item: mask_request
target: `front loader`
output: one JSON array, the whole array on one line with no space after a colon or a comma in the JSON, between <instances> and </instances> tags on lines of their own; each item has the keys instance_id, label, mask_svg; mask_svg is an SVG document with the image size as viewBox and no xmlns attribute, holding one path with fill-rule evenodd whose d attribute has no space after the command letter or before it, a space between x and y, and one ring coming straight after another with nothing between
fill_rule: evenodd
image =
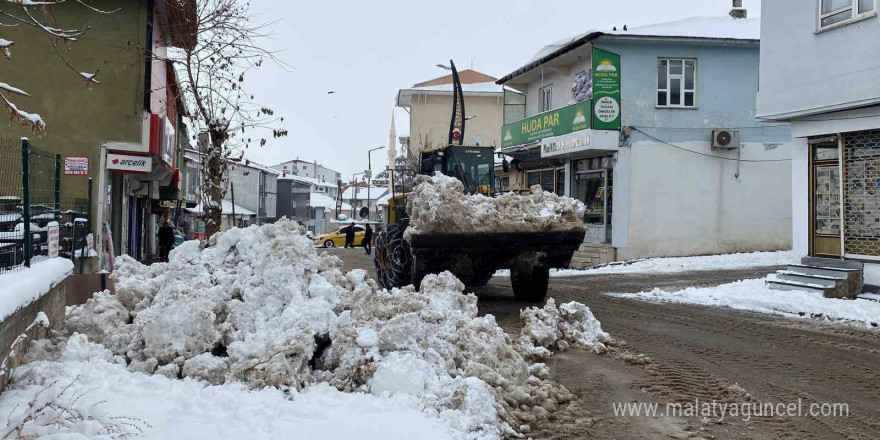
<instances>
[{"instance_id":1,"label":"front loader","mask_svg":"<svg viewBox=\"0 0 880 440\"><path fill-rule=\"evenodd\" d=\"M469 288L486 284L498 269L509 269L514 296L518 299L528 301L539 301L545 298L548 289L550 268L567 268L572 257L583 241L585 228L557 231L467 233L452 231L441 233L417 233L404 240L404 232L410 223L407 208L407 192L396 193L396 183L414 179L414 172L392 171L391 191L392 196L384 216L388 224L377 233L374 249L374 260L380 284L387 289L413 284L418 288L422 279L428 274L450 271ZM493 147L463 145L465 123L464 98L455 65L451 61L453 88L453 109L447 146L421 152L418 173L431 176L441 174L454 177L463 183L464 193L491 196L494 192L494 162L495 152Z\"/></svg>"}]
</instances>

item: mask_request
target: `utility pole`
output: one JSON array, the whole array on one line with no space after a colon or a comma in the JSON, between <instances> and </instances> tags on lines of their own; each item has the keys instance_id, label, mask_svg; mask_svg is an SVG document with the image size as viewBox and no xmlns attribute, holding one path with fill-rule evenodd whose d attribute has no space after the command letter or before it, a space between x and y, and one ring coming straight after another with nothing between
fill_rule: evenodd
<instances>
[{"instance_id":1,"label":"utility pole","mask_svg":"<svg viewBox=\"0 0 880 440\"><path fill-rule=\"evenodd\" d=\"M372 179L371 158L371 154L373 151L380 150L386 148L385 146L380 146L375 148L368 150L368 178L369 176L368 189L367 199L368 215L367 214L368 221L372 216L372 211L370 208L370 192L372 184Z\"/></svg>"},{"instance_id":2,"label":"utility pole","mask_svg":"<svg viewBox=\"0 0 880 440\"><path fill-rule=\"evenodd\" d=\"M365 174L365 172L361 172L359 173L354 173L352 179L354 186L354 190L351 201L352 213L351 211L352 218L356 218L357 208L356 203L359 186L357 181L356 176Z\"/></svg>"}]
</instances>

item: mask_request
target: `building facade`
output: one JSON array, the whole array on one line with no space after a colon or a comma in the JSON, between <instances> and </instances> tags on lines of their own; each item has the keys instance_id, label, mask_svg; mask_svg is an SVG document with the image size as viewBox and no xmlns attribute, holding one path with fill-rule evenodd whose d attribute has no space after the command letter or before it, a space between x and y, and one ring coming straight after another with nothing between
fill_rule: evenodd
<instances>
[{"instance_id":1,"label":"building facade","mask_svg":"<svg viewBox=\"0 0 880 440\"><path fill-rule=\"evenodd\" d=\"M409 126L410 130L407 142L401 141L410 157L418 158L420 151L447 145L452 105L453 88L451 74L434 80L416 84L410 88L398 90L396 105L406 109L410 116ZM464 141L466 145L501 146L498 128L502 120L502 87L493 83L495 78L470 70L460 71L467 122Z\"/></svg>"},{"instance_id":2,"label":"building facade","mask_svg":"<svg viewBox=\"0 0 880 440\"><path fill-rule=\"evenodd\" d=\"M230 187L226 194L226 200L232 201L234 196L234 203L243 207L255 213L255 224L260 225L273 222L277 219L276 215L277 207L277 179L280 173L275 170L251 161L230 160L228 172Z\"/></svg>"},{"instance_id":3,"label":"building facade","mask_svg":"<svg viewBox=\"0 0 880 440\"><path fill-rule=\"evenodd\" d=\"M76 3L57 5L55 9L58 19L66 23L89 23L88 31L64 57L71 65L99 69L98 84L91 88L83 87L83 77L65 75L64 61L56 55L52 44L44 40L45 35L24 25L4 29L4 37L17 41L32 41L27 50L15 51L16 62L4 66L5 74L16 78L16 86L28 91L39 90L28 104L28 110L42 115L47 124L47 131L36 144L62 155L62 159L87 163L86 171L61 176L66 195L85 198L87 194L86 180L91 177L95 183L91 210L96 249L106 264L107 237L111 236L113 255L127 254L141 261L151 261L157 254L156 234L161 221L179 213L182 181L179 170L186 135L181 115L185 110L178 90L176 73L165 60L168 48L185 44L171 37L168 26L184 26L188 16L195 13L195 2L183 1L176 13L170 13L165 2L109 0L101 3L100 9L114 12L102 14ZM20 136L12 126L0 127L1 136ZM131 44L107 45L107 41L127 42Z\"/></svg>"},{"instance_id":4,"label":"building facade","mask_svg":"<svg viewBox=\"0 0 880 440\"><path fill-rule=\"evenodd\" d=\"M865 263L865 283L880 287L880 141L880 77L877 73L880 58L880 20L877 15L878 5L874 0L810 1L780 0L762 3L760 91L757 99L758 117L767 122L792 123L792 209L793 249L797 257L829 257Z\"/></svg>"},{"instance_id":5,"label":"building facade","mask_svg":"<svg viewBox=\"0 0 880 440\"><path fill-rule=\"evenodd\" d=\"M521 171L517 182L508 182L508 186L521 188L539 184L544 190L581 199L588 208L585 218L586 242L572 264L580 266L645 257L698 255L748 251L784 249L790 248L791 193L786 184L790 176L790 129L787 124L757 122L755 118L760 32L759 21L729 17L701 18L620 30L591 31L546 46L525 65L497 82L508 87L505 92L502 152L514 158L512 167Z\"/></svg>"},{"instance_id":6,"label":"building facade","mask_svg":"<svg viewBox=\"0 0 880 440\"><path fill-rule=\"evenodd\" d=\"M287 175L303 177L317 180L319 182L329 184L335 188L338 188L338 183L342 178L340 172L328 168L317 163L298 159L287 161L270 167L285 176ZM332 193L327 193L332 197L336 197L338 191L334 189Z\"/></svg>"}]
</instances>

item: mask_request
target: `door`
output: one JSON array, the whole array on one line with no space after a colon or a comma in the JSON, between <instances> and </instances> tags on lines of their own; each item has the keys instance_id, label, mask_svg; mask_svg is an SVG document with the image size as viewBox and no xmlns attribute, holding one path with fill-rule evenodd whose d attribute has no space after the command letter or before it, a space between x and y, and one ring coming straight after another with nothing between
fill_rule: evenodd
<instances>
[{"instance_id":1,"label":"door","mask_svg":"<svg viewBox=\"0 0 880 440\"><path fill-rule=\"evenodd\" d=\"M609 231L607 227L608 223L607 197L608 177L607 171L603 170L575 173L574 192L574 197L583 202L586 208L584 219L586 231L585 241L589 242L604 243L608 241Z\"/></svg>"},{"instance_id":2,"label":"door","mask_svg":"<svg viewBox=\"0 0 880 440\"><path fill-rule=\"evenodd\" d=\"M837 138L810 140L811 145L810 201L811 205L811 252L812 256L829 257L840 257L841 247L841 204L839 150Z\"/></svg>"}]
</instances>

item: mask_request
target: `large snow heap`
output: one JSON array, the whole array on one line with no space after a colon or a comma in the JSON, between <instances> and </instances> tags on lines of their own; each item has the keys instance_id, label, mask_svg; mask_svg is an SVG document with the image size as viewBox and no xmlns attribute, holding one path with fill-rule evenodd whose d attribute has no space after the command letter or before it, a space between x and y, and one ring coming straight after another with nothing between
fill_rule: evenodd
<instances>
[{"instance_id":1,"label":"large snow heap","mask_svg":"<svg viewBox=\"0 0 880 440\"><path fill-rule=\"evenodd\" d=\"M510 192L494 198L486 197L480 194L468 195L463 192L463 184L456 178L443 175L430 176L418 175L416 179L416 185L408 199L408 211L410 215L410 225L405 233L406 237L419 233L482 232L520 232L582 229L585 206L580 201L541 190L540 185L532 186L530 195L520 195Z\"/></svg>"},{"instance_id":2,"label":"large snow heap","mask_svg":"<svg viewBox=\"0 0 880 440\"><path fill-rule=\"evenodd\" d=\"M98 292L87 303L71 311L64 332L72 338L57 344L56 353L64 352L64 344L85 337L110 349L116 362L126 363L129 370L175 377L190 377L218 384L239 380L253 389L271 385L283 389L300 389L322 381L343 391L402 394L413 396L424 410L432 413L471 439L494 439L528 432L536 421L546 419L557 407L573 398L566 389L548 380L544 364L530 364L528 349L512 341L490 315L477 317L477 297L461 293L464 287L452 274L428 275L417 292L411 287L382 291L360 268L344 273L339 258L318 253L296 224L283 219L275 224L230 230L214 236L210 246L203 249L193 240L171 251L170 263L145 266L126 256L119 257L113 276L117 293ZM586 316L574 308L568 318ZM581 329L599 326L585 321ZM585 337L569 343L585 345ZM43 349L51 357L51 346ZM563 331L556 339L569 335Z\"/></svg>"}]
</instances>

